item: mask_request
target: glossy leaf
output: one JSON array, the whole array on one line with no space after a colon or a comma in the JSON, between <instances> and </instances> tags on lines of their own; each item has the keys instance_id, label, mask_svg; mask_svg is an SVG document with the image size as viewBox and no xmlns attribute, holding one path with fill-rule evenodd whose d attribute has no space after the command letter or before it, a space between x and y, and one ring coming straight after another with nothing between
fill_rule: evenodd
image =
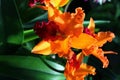
<instances>
[{"instance_id":1,"label":"glossy leaf","mask_svg":"<svg viewBox=\"0 0 120 80\"><path fill-rule=\"evenodd\" d=\"M105 24L109 24L111 22L108 20L94 20L94 21L96 25L99 24L97 25ZM89 21L84 21L84 25L88 25L89 23Z\"/></svg>"},{"instance_id":2,"label":"glossy leaf","mask_svg":"<svg viewBox=\"0 0 120 80\"><path fill-rule=\"evenodd\" d=\"M119 1L116 5L116 13L115 17L116 19L120 17L120 3Z\"/></svg>"},{"instance_id":3,"label":"glossy leaf","mask_svg":"<svg viewBox=\"0 0 120 80\"><path fill-rule=\"evenodd\" d=\"M48 66L52 67L53 68L58 71L64 71L64 67L61 65L51 61L46 59L44 59L45 63L49 65Z\"/></svg>"},{"instance_id":4,"label":"glossy leaf","mask_svg":"<svg viewBox=\"0 0 120 80\"><path fill-rule=\"evenodd\" d=\"M36 22L35 21L37 17L38 20L41 19L41 16L45 14L43 13L47 12L39 8L32 8L28 6L28 1L30 0L15 0L19 11L20 13L20 14L23 24L30 23L32 21ZM45 20L47 16L45 16L43 17L42 18L43 20L45 18ZM38 19L38 17L39 17L39 18ZM25 25L25 27L26 27L26 26Z\"/></svg>"},{"instance_id":5,"label":"glossy leaf","mask_svg":"<svg viewBox=\"0 0 120 80\"><path fill-rule=\"evenodd\" d=\"M19 80L23 79L28 80L63 80L65 79L63 75L64 74L62 74L51 69L38 57L26 56L9 56L11 55L6 56L2 55L4 56L0 56L0 64L3 66L0 66L0 75L8 76L12 78L18 79Z\"/></svg>"},{"instance_id":6,"label":"glossy leaf","mask_svg":"<svg viewBox=\"0 0 120 80\"><path fill-rule=\"evenodd\" d=\"M33 29L28 30L24 31L24 43L34 40L38 38L39 38L35 33Z\"/></svg>"}]
</instances>

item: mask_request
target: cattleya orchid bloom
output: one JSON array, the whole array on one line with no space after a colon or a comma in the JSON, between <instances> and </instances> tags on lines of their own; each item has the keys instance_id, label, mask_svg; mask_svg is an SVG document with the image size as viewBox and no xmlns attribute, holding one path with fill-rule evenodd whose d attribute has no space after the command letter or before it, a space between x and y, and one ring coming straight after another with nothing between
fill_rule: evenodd
<instances>
[{"instance_id":1,"label":"cattleya orchid bloom","mask_svg":"<svg viewBox=\"0 0 120 80\"><path fill-rule=\"evenodd\" d=\"M102 47L104 43L105 44L108 40L110 43L115 36L114 33L110 32L111 31L103 32L98 32L96 35L94 32L95 25L93 20L91 17L89 25L87 29L87 30L84 31L84 33L80 34L79 37L73 37L71 41L71 47L77 48L78 49L82 49L82 52L87 56L92 54L93 55L102 61L104 69L105 68L108 66L109 62L107 58L107 57L104 56L104 54L108 54L112 53L115 54L115 52L111 51L104 51L99 47Z\"/></svg>"},{"instance_id":2,"label":"cattleya orchid bloom","mask_svg":"<svg viewBox=\"0 0 120 80\"><path fill-rule=\"evenodd\" d=\"M45 4L45 6L37 6L48 10L48 22L37 22L34 27L35 32L41 39L42 37L42 41L41 41L32 49L32 53L39 54L47 55L54 54L58 54L59 57L63 57L68 60L67 61L64 74L65 74L67 80L84 80L84 77L89 74L95 75L95 68L84 63L82 61L85 55L86 56L93 55L99 59L100 59L103 64L103 68L105 68L108 66L109 62L106 56L103 55L105 54L109 54L114 53L112 54L116 53L112 51L103 51L101 47L108 41L110 43L115 36L112 32L109 31L105 32L99 32L96 34L94 30L95 28L94 20L91 18L90 17L90 22L87 28L84 28L83 24L85 15L84 11L79 7L75 9L75 13L63 12L58 9L59 6L63 6L69 1L67 0L34 0L36 5L37 2L41 2ZM83 50L78 54L76 55L72 50L71 48L79 49Z\"/></svg>"},{"instance_id":3,"label":"cattleya orchid bloom","mask_svg":"<svg viewBox=\"0 0 120 80\"><path fill-rule=\"evenodd\" d=\"M29 5L30 7L39 7L39 8L42 8L42 9L47 10L48 7L49 7L49 4L52 4L54 7L58 8L58 7L61 7L65 5L69 2L69 0L29 0ZM40 3L37 5L37 3ZM44 4L44 5L41 4ZM44 5L46 5L44 6Z\"/></svg>"},{"instance_id":4,"label":"cattleya orchid bloom","mask_svg":"<svg viewBox=\"0 0 120 80\"><path fill-rule=\"evenodd\" d=\"M77 36L83 32L83 22L85 14L84 13L82 9L83 8L77 8L75 13L71 13L71 14L68 12L63 13L57 9L52 6L48 8L48 16L49 22L45 24L46 23L41 23L41 24L36 23L36 26L35 24L34 29L36 33L37 34L42 38L43 38L44 41L41 42L33 48L32 52L34 53L45 54L45 55L48 54L56 53L61 57L68 57L70 55L69 51L71 50L70 41L72 36ZM38 46L42 46L45 42L46 45L46 43L50 46L45 47L45 48L41 47ZM49 53L42 53L47 51L43 51L46 50L46 49L47 47L47 49Z\"/></svg>"},{"instance_id":5,"label":"cattleya orchid bloom","mask_svg":"<svg viewBox=\"0 0 120 80\"><path fill-rule=\"evenodd\" d=\"M95 75L95 68L84 63L82 63L83 57L84 59L84 54L81 53L77 54L77 56L74 54L72 58L69 60L68 59L65 67L65 72L64 73L66 77L66 80L84 80L85 76L89 74Z\"/></svg>"},{"instance_id":6,"label":"cattleya orchid bloom","mask_svg":"<svg viewBox=\"0 0 120 80\"><path fill-rule=\"evenodd\" d=\"M76 36L83 32L83 23L85 15L84 10L83 12L82 8L79 7L75 9L75 13L71 13L67 12L62 13L61 11L57 9L53 6L51 5L48 9L48 18L50 21L54 21L59 27L60 31L67 35L72 35Z\"/></svg>"}]
</instances>

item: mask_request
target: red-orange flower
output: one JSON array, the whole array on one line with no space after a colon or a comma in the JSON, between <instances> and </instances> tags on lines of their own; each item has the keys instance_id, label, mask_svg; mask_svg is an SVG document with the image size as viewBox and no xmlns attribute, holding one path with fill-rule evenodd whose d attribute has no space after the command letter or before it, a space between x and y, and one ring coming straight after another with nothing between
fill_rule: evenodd
<instances>
[{"instance_id":1,"label":"red-orange flower","mask_svg":"<svg viewBox=\"0 0 120 80\"><path fill-rule=\"evenodd\" d=\"M83 22L85 14L84 13L82 9L81 8L77 8L76 11L76 13L71 13L71 14L66 12L64 13L63 13L57 9L52 6L48 8L49 21L48 23L44 23L44 21L42 24L38 23L35 25L35 29L34 29L37 34L41 37L44 39L42 40L46 40L48 41L43 41L41 42L33 48L32 52L34 53L45 54L51 54L49 53L54 54L52 53L56 54L56 53L61 57L68 57L70 55L69 51L71 51L71 45L70 47L71 41L71 37L73 36L77 36L82 33L83 29ZM46 48L46 47L44 48L40 47L40 48L38 47L43 45L43 43L46 43L50 45ZM50 52L48 53L41 53L43 52ZM43 51L45 50L49 50L47 51Z\"/></svg>"},{"instance_id":2,"label":"red-orange flower","mask_svg":"<svg viewBox=\"0 0 120 80\"><path fill-rule=\"evenodd\" d=\"M108 58L104 56L104 54L111 53L116 53L111 51L105 52L99 47L102 47L107 41L111 42L109 41L113 41L112 40L115 36L113 35L115 34L109 31L105 32L98 32L96 35L94 32L95 25L93 20L91 17L90 21L90 25L89 23L88 29L87 31L83 31L85 32L81 34L77 37L73 36L75 37L72 37L71 44L71 46L78 49L82 49L82 53L83 53L87 56L92 54L93 55L102 61L103 65L103 67L107 67L109 63L108 59L106 59Z\"/></svg>"},{"instance_id":3,"label":"red-orange flower","mask_svg":"<svg viewBox=\"0 0 120 80\"><path fill-rule=\"evenodd\" d=\"M59 30L60 28L61 32L65 33L67 35L72 35L76 36L77 34L77 36L81 33L83 32L83 23L85 15L84 10L83 12L82 8L78 7L77 9L76 7L75 13L71 13L67 12L62 13L62 12L51 5L48 9L48 18L50 21L54 21L58 26L59 24Z\"/></svg>"},{"instance_id":4,"label":"red-orange flower","mask_svg":"<svg viewBox=\"0 0 120 80\"><path fill-rule=\"evenodd\" d=\"M85 76L88 76L86 75L90 74L94 75L95 73L95 68L84 63L82 63L82 61L84 57L82 53L80 53L76 56L77 55L73 55L73 56L69 61L68 59L65 67L65 72L64 73L66 77L66 80L84 80Z\"/></svg>"},{"instance_id":5,"label":"red-orange flower","mask_svg":"<svg viewBox=\"0 0 120 80\"><path fill-rule=\"evenodd\" d=\"M58 8L58 7L63 6L70 0L30 0L29 4L31 7L35 6L41 8L45 10L48 10L48 22L37 22L34 27L35 32L41 39L42 37L42 41L41 41L32 49L32 53L47 55L52 54L58 54L59 57L63 57L67 59L67 64L66 62L65 70L64 74L65 74L67 80L84 80L84 78L85 76L90 74L94 75L95 73L95 68L86 64L82 61L85 55L86 56L93 55L99 59L100 59L103 64L103 68L105 68L108 66L109 62L106 56L103 54L116 53L112 51L103 51L101 47L108 41L110 43L115 36L114 33L110 32L111 31L103 32L98 32L97 35L94 31L95 27L94 21L91 17L90 22L87 28L84 28L83 25L85 14L83 10L79 7L75 9L75 13L65 12L60 11ZM82 51L78 54L77 55L73 52L71 48L81 49ZM36 5L39 1L40 5ZM42 3L43 5L40 4Z\"/></svg>"}]
</instances>

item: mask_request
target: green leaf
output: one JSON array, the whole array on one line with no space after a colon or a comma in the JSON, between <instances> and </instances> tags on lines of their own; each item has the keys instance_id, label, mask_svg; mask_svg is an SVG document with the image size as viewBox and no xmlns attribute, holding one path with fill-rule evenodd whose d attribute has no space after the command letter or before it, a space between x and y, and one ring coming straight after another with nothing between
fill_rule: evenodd
<instances>
[{"instance_id":1,"label":"green leaf","mask_svg":"<svg viewBox=\"0 0 120 80\"><path fill-rule=\"evenodd\" d=\"M95 24L99 24L110 23L110 21L108 20L94 20ZM88 25L90 21L84 21L84 25Z\"/></svg>"},{"instance_id":2,"label":"green leaf","mask_svg":"<svg viewBox=\"0 0 120 80\"><path fill-rule=\"evenodd\" d=\"M22 43L24 43L37 39L38 37L35 33L33 29L29 29L31 30L25 30L24 33L24 42Z\"/></svg>"},{"instance_id":3,"label":"green leaf","mask_svg":"<svg viewBox=\"0 0 120 80\"><path fill-rule=\"evenodd\" d=\"M50 61L46 59L44 59L45 63L49 66L55 70L60 71L64 71L64 67L61 65L54 62Z\"/></svg>"},{"instance_id":4,"label":"green leaf","mask_svg":"<svg viewBox=\"0 0 120 80\"><path fill-rule=\"evenodd\" d=\"M21 79L28 80L63 80L65 79L62 73L57 72L49 68L39 57L25 56L9 56L11 55L6 56L2 55L4 56L0 56L0 64L3 66L0 66L0 75L4 76L8 76L12 78L15 78L21 80Z\"/></svg>"},{"instance_id":5,"label":"green leaf","mask_svg":"<svg viewBox=\"0 0 120 80\"><path fill-rule=\"evenodd\" d=\"M15 0L1 0L0 3L1 1L0 7L1 5L1 9L2 19L1 17L2 21L1 25L2 24L1 26L0 24L0 27L2 27L4 32L3 33L2 32L3 36L4 43L19 44L21 44L23 41L23 30L22 25L23 27L22 23L18 9L16 5L16 4Z\"/></svg>"},{"instance_id":6,"label":"green leaf","mask_svg":"<svg viewBox=\"0 0 120 80\"><path fill-rule=\"evenodd\" d=\"M119 1L116 5L116 12L115 17L117 20L120 16L120 3Z\"/></svg>"},{"instance_id":7,"label":"green leaf","mask_svg":"<svg viewBox=\"0 0 120 80\"><path fill-rule=\"evenodd\" d=\"M16 0L16 2L18 9L20 13L23 24L30 23L32 21L36 20L37 17L38 20L41 19L41 16L45 14L43 13L47 13L45 12L47 11L39 8L32 8L28 6L28 1L30 0ZM47 16L44 16L43 18L42 16L42 20L44 18L45 20ZM26 27L26 26L25 25L25 27Z\"/></svg>"},{"instance_id":8,"label":"green leaf","mask_svg":"<svg viewBox=\"0 0 120 80\"><path fill-rule=\"evenodd\" d=\"M48 19L48 13L46 11L45 13L31 20L29 23L33 23L34 22L35 23L37 21L47 21Z\"/></svg>"}]
</instances>

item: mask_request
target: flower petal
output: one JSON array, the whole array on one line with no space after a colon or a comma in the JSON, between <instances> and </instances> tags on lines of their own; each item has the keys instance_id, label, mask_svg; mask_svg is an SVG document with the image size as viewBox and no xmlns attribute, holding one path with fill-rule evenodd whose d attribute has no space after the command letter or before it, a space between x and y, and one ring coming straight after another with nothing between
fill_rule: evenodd
<instances>
[{"instance_id":1,"label":"flower petal","mask_svg":"<svg viewBox=\"0 0 120 80\"><path fill-rule=\"evenodd\" d=\"M42 40L44 41L42 41L35 46L32 50L32 53L39 54L48 55L52 53L51 46L50 48L50 43L46 41Z\"/></svg>"},{"instance_id":2,"label":"flower petal","mask_svg":"<svg viewBox=\"0 0 120 80\"><path fill-rule=\"evenodd\" d=\"M85 76L87 76L89 74L95 75L95 68L84 63L83 62L77 70L76 67L77 66L71 66L71 63L70 65L68 61L65 67L65 70L64 75L66 76L66 80L84 80Z\"/></svg>"},{"instance_id":3,"label":"flower petal","mask_svg":"<svg viewBox=\"0 0 120 80\"><path fill-rule=\"evenodd\" d=\"M69 0L50 0L50 3L55 7L61 7L67 4Z\"/></svg>"},{"instance_id":4,"label":"flower petal","mask_svg":"<svg viewBox=\"0 0 120 80\"><path fill-rule=\"evenodd\" d=\"M96 39L89 35L84 33L81 33L77 38L76 36L71 38L71 47L75 48L82 49L86 48L96 43L98 41Z\"/></svg>"},{"instance_id":5,"label":"flower petal","mask_svg":"<svg viewBox=\"0 0 120 80\"><path fill-rule=\"evenodd\" d=\"M87 55L85 56L92 55L93 55L100 60L103 64L103 68L106 68L108 66L109 62L106 56L104 56L104 51L100 48L99 48L96 46L91 46L90 48L86 49L84 49L82 50L83 54Z\"/></svg>"},{"instance_id":6,"label":"flower petal","mask_svg":"<svg viewBox=\"0 0 120 80\"><path fill-rule=\"evenodd\" d=\"M95 44L98 45L100 47L104 46L102 45L105 44L108 40L110 43L115 36L114 33L113 33L109 31L107 32L100 32L94 37L99 41Z\"/></svg>"},{"instance_id":7,"label":"flower petal","mask_svg":"<svg viewBox=\"0 0 120 80\"><path fill-rule=\"evenodd\" d=\"M61 32L65 33L67 35L80 35L78 34L82 33L83 29L83 22L85 15L82 9L83 8L76 8L76 12L75 13L71 13L71 14L68 12L63 13L57 9L52 6L48 8L48 16L50 21L54 21L58 26L59 24L59 30L60 28Z\"/></svg>"},{"instance_id":8,"label":"flower petal","mask_svg":"<svg viewBox=\"0 0 120 80\"><path fill-rule=\"evenodd\" d=\"M75 72L76 77L77 76L82 75L84 75L84 77L89 74L95 75L95 68L92 66L90 66L84 63L83 62L80 66L80 69Z\"/></svg>"},{"instance_id":9,"label":"flower petal","mask_svg":"<svg viewBox=\"0 0 120 80\"><path fill-rule=\"evenodd\" d=\"M70 1L68 0L61 0L60 4L60 8L61 7L65 5Z\"/></svg>"},{"instance_id":10,"label":"flower petal","mask_svg":"<svg viewBox=\"0 0 120 80\"><path fill-rule=\"evenodd\" d=\"M70 55L68 53L70 49L69 42L69 37L66 38L62 40L51 41L51 48L53 53L57 53L59 56L60 57L64 57L62 56L67 57Z\"/></svg>"},{"instance_id":11,"label":"flower petal","mask_svg":"<svg viewBox=\"0 0 120 80\"><path fill-rule=\"evenodd\" d=\"M95 24L93 18L90 18L90 22L88 26L88 30L89 29L91 33L94 33L95 28Z\"/></svg>"},{"instance_id":12,"label":"flower petal","mask_svg":"<svg viewBox=\"0 0 120 80\"><path fill-rule=\"evenodd\" d=\"M58 7L60 3L62 0L50 0L50 2L54 7Z\"/></svg>"}]
</instances>

